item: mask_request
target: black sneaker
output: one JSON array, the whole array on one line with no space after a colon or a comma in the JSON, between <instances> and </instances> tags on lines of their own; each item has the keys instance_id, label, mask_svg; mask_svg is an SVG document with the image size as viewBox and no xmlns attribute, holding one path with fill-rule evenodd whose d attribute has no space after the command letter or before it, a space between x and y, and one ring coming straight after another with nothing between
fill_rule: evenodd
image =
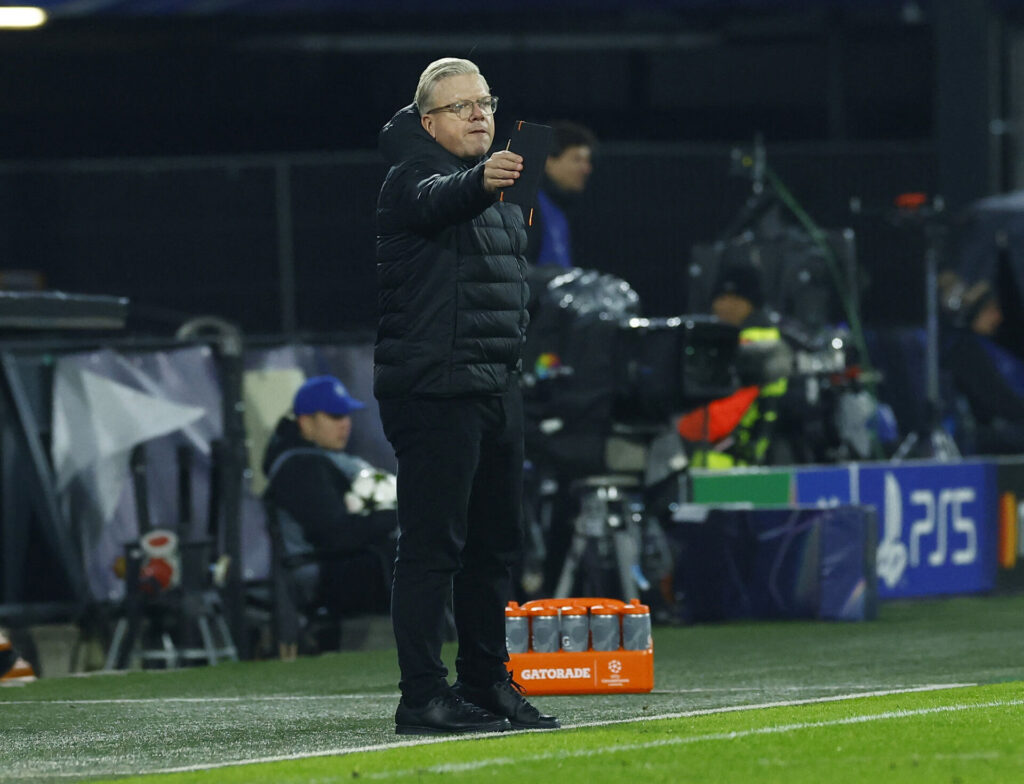
<instances>
[{"instance_id":1,"label":"black sneaker","mask_svg":"<svg viewBox=\"0 0 1024 784\"><path fill-rule=\"evenodd\" d=\"M555 729L561 726L556 717L542 714L522 696L523 688L510 677L485 688L472 687L458 680L451 689L462 699L498 715L507 717L513 729Z\"/></svg>"},{"instance_id":2,"label":"black sneaker","mask_svg":"<svg viewBox=\"0 0 1024 784\"><path fill-rule=\"evenodd\" d=\"M454 692L450 691L445 694L434 698L422 708L410 708L401 700L395 714L396 734L445 734L487 732L499 732L511 729L511 725L508 719L485 710L460 698Z\"/></svg>"}]
</instances>

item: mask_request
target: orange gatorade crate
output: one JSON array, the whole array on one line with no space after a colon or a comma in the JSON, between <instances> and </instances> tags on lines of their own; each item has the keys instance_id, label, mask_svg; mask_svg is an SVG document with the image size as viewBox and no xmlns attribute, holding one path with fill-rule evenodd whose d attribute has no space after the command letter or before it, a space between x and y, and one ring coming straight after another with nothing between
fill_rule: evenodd
<instances>
[{"instance_id":1,"label":"orange gatorade crate","mask_svg":"<svg viewBox=\"0 0 1024 784\"><path fill-rule=\"evenodd\" d=\"M650 609L635 599L627 603L617 599L584 597L534 600L521 605L511 601L506 609L506 639L510 655L508 669L527 694L642 693L651 691L654 685L653 642L650 631Z\"/></svg>"}]
</instances>

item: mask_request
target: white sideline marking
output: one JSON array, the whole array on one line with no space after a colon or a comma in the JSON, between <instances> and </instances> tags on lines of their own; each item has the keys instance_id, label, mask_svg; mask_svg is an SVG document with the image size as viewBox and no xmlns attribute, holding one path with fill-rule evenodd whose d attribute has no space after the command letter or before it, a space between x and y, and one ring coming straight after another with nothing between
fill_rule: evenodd
<instances>
[{"instance_id":1,"label":"white sideline marking","mask_svg":"<svg viewBox=\"0 0 1024 784\"><path fill-rule=\"evenodd\" d=\"M848 683L841 684L800 685L784 686L772 686L768 689L762 686L741 687L699 687L675 689L653 689L647 694L656 695L679 695L684 694L762 692L768 690L778 692L836 691L854 689L874 690L880 688L877 684L864 684ZM889 685L891 689L917 688L912 686L901 686ZM640 693L633 696L642 696ZM957 686L962 684L953 684Z\"/></svg>"},{"instance_id":2,"label":"white sideline marking","mask_svg":"<svg viewBox=\"0 0 1024 784\"><path fill-rule=\"evenodd\" d=\"M866 697L889 696L899 694L955 689L977 686L977 683L954 683L950 684L926 684L920 686L850 693L841 695L753 704L704 709L696 709L689 711L631 718L595 721L571 726L588 727L598 727L640 721L682 718L762 709L844 701Z\"/></svg>"},{"instance_id":3,"label":"white sideline marking","mask_svg":"<svg viewBox=\"0 0 1024 784\"><path fill-rule=\"evenodd\" d=\"M62 700L20 700L0 701L0 708L6 705L79 705L177 703L264 702L322 700L382 700L395 701L400 697L397 692L393 694L350 694L328 695L273 695L206 697L127 698Z\"/></svg>"},{"instance_id":4,"label":"white sideline marking","mask_svg":"<svg viewBox=\"0 0 1024 784\"><path fill-rule=\"evenodd\" d=\"M814 698L780 701L748 705L701 709L653 716L639 716L626 719L608 720L563 725L566 729L604 726L642 721L693 717L754 710L853 700L859 698L963 688L978 685L974 683L955 683L951 684L931 684L914 687L891 689ZM191 772L244 765L277 762L319 757L348 755L354 753L379 751L397 748L486 738L505 737L516 733L480 733L452 736L437 736L357 747L351 747L248 759L163 768L146 771L146 775L166 773ZM116 775L112 771L107 775Z\"/></svg>"},{"instance_id":5,"label":"white sideline marking","mask_svg":"<svg viewBox=\"0 0 1024 784\"><path fill-rule=\"evenodd\" d=\"M33 706L74 705L101 705L185 703L194 704L213 703L278 702L317 700L350 700L369 701L378 700L397 701L401 695L397 692L390 693L341 694L333 695L259 695L237 696L124 698L57 700L0 700L0 709L7 705ZM765 691L763 687L711 687L684 689L655 689L648 693L654 695L757 692ZM875 687L865 685L851 687L869 689L865 692L851 693L855 696L869 696L927 690L964 687L977 684L937 684L924 686L892 687L884 691L877 691ZM772 691L789 692L838 690L852 686L817 685L819 686L772 687ZM791 704L803 704L800 702L786 703L771 703L756 707L773 707ZM675 713L663 716L640 718L666 718L675 717ZM845 695L817 699L845 699ZM589 724L579 724L575 727L596 726ZM633 721L638 719L624 719L620 721ZM743 705L741 709L751 709Z\"/></svg>"},{"instance_id":6,"label":"white sideline marking","mask_svg":"<svg viewBox=\"0 0 1024 784\"><path fill-rule=\"evenodd\" d=\"M959 712L974 709L1024 705L1024 699L933 707L910 710L891 711L875 714L863 715L825 721L796 723L743 730L686 737L670 738L642 743L626 744L590 749L583 749L513 757L499 757L471 762L442 764L429 767L382 772L373 772L360 774L368 778L382 779L425 773L467 772L494 766L501 766L556 759L560 760L626 751L635 751L667 746L686 745L708 741L731 740L760 735L782 734L800 730L865 723L893 719L908 718L939 713Z\"/></svg>"}]
</instances>

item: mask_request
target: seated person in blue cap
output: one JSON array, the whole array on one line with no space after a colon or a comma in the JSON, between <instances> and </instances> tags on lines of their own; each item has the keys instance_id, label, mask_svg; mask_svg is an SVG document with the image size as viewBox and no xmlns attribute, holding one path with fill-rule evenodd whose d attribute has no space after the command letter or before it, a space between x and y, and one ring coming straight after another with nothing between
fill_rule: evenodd
<instances>
[{"instance_id":1,"label":"seated person in blue cap","mask_svg":"<svg viewBox=\"0 0 1024 784\"><path fill-rule=\"evenodd\" d=\"M318 552L317 562L304 563L292 573L304 604L324 606L339 614L349 612L388 612L396 538L395 477L344 451L352 430L352 413L365 408L364 403L350 396L344 384L333 376L319 376L308 379L294 395L293 416L284 416L278 421L262 462L269 483L264 496L276 506L285 552L290 555Z\"/></svg>"}]
</instances>

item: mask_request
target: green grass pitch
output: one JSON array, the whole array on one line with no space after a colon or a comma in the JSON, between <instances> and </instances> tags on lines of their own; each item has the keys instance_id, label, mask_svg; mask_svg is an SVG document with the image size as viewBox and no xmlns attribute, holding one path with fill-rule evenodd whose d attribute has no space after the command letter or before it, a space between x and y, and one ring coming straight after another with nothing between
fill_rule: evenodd
<instances>
[{"instance_id":1,"label":"green grass pitch","mask_svg":"<svg viewBox=\"0 0 1024 784\"><path fill-rule=\"evenodd\" d=\"M195 782L485 781L557 780L561 784L632 781L673 782L1021 782L1024 776L1024 597L1001 596L884 603L878 621L858 624L801 622L743 623L655 629L655 692L641 695L538 697L534 701L563 719L564 730L472 738L411 740L393 735L397 668L392 651L331 654L292 662L248 662L170 672L141 672L41 680L26 686L0 689L0 782L98 781Z\"/></svg>"}]
</instances>

